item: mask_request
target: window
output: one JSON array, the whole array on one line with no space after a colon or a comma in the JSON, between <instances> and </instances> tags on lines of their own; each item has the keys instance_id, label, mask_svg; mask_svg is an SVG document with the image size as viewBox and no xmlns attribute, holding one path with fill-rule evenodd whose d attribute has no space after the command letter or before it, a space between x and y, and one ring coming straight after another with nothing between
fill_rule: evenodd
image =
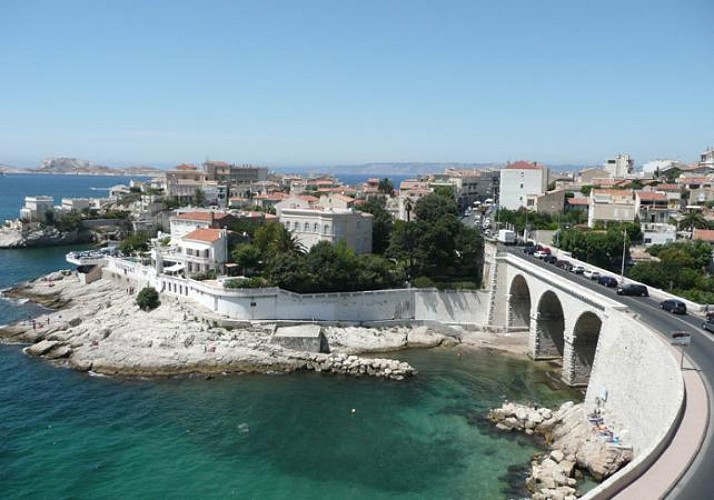
<instances>
[{"instance_id":1,"label":"window","mask_svg":"<svg viewBox=\"0 0 714 500\"><path fill-rule=\"evenodd\" d=\"M304 224L304 230L305 232L309 231L309 224L310 223L306 222Z\"/></svg>"},{"instance_id":2,"label":"window","mask_svg":"<svg viewBox=\"0 0 714 500\"><path fill-rule=\"evenodd\" d=\"M525 184L520 184L520 189L523 189L524 185Z\"/></svg>"}]
</instances>

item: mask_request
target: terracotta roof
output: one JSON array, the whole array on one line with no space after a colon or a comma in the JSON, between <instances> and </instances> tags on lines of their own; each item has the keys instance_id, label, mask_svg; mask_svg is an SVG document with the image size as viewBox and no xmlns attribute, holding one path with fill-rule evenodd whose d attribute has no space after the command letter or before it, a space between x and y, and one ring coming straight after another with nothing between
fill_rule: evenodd
<instances>
[{"instance_id":1,"label":"terracotta roof","mask_svg":"<svg viewBox=\"0 0 714 500\"><path fill-rule=\"evenodd\" d=\"M542 170L542 167L536 164L537 163L532 163L524 161L517 161L513 163L506 166L505 169L522 170Z\"/></svg>"},{"instance_id":2,"label":"terracotta roof","mask_svg":"<svg viewBox=\"0 0 714 500\"><path fill-rule=\"evenodd\" d=\"M667 201L667 197L663 192L659 192L637 191L636 193L640 200L645 201Z\"/></svg>"},{"instance_id":3,"label":"terracotta roof","mask_svg":"<svg viewBox=\"0 0 714 500\"><path fill-rule=\"evenodd\" d=\"M319 199L318 198L311 195L300 195L302 196L298 196L298 198L309 203L313 203L319 201Z\"/></svg>"},{"instance_id":4,"label":"terracotta roof","mask_svg":"<svg viewBox=\"0 0 714 500\"><path fill-rule=\"evenodd\" d=\"M600 196L610 196L614 198L625 198L632 199L632 191L628 190L608 189L594 189L591 193L591 197Z\"/></svg>"},{"instance_id":5,"label":"terracotta roof","mask_svg":"<svg viewBox=\"0 0 714 500\"><path fill-rule=\"evenodd\" d=\"M222 161L207 161L206 164L215 166L220 167L230 167L230 164L226 162Z\"/></svg>"},{"instance_id":6,"label":"terracotta roof","mask_svg":"<svg viewBox=\"0 0 714 500\"><path fill-rule=\"evenodd\" d=\"M656 186L657 191L658 190L665 191L680 191L680 187L676 184L672 184L668 183L669 184L661 184Z\"/></svg>"},{"instance_id":7,"label":"terracotta roof","mask_svg":"<svg viewBox=\"0 0 714 500\"><path fill-rule=\"evenodd\" d=\"M176 166L175 169L176 170L197 170L197 168L195 165L191 164L184 164L186 163Z\"/></svg>"},{"instance_id":8,"label":"terracotta roof","mask_svg":"<svg viewBox=\"0 0 714 500\"><path fill-rule=\"evenodd\" d=\"M572 205L582 206L589 205L589 200L590 199L582 197L584 198L570 198L566 199L567 204Z\"/></svg>"},{"instance_id":9,"label":"terracotta roof","mask_svg":"<svg viewBox=\"0 0 714 500\"><path fill-rule=\"evenodd\" d=\"M227 216L227 214L219 212L187 212L177 215L175 218L183 220L200 221L204 221L219 220Z\"/></svg>"},{"instance_id":10,"label":"terracotta roof","mask_svg":"<svg viewBox=\"0 0 714 500\"><path fill-rule=\"evenodd\" d=\"M216 241L220 239L225 233L219 229L201 228L193 231L185 235L183 239L206 242L211 243Z\"/></svg>"},{"instance_id":11,"label":"terracotta roof","mask_svg":"<svg viewBox=\"0 0 714 500\"><path fill-rule=\"evenodd\" d=\"M702 229L694 229L693 238L695 240L699 240L711 242L714 242L714 230Z\"/></svg>"}]
</instances>

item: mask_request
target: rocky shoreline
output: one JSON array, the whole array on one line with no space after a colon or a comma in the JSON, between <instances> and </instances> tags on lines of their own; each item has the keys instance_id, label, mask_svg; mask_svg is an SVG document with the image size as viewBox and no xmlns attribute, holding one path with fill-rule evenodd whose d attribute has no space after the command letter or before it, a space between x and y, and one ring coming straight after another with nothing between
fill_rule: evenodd
<instances>
[{"instance_id":1,"label":"rocky shoreline","mask_svg":"<svg viewBox=\"0 0 714 500\"><path fill-rule=\"evenodd\" d=\"M487 418L499 429L505 431L519 431L529 435L539 435L545 438L548 451L535 457L531 463L531 472L526 481L526 486L533 494L533 500L557 499L562 500L572 500L577 498L576 481L586 473L597 480L602 480L612 475L632 460L633 456L632 449L624 443L605 424L605 411L598 411L594 414L586 415L583 404L565 403L557 410L527 406L506 402L502 407L490 410Z\"/></svg>"},{"instance_id":2,"label":"rocky shoreline","mask_svg":"<svg viewBox=\"0 0 714 500\"><path fill-rule=\"evenodd\" d=\"M285 348L272 341L272 337L281 325L273 323L230 322L196 306L165 295L159 308L149 312L142 311L135 303L135 290L121 288L116 281L103 279L87 285L81 284L75 272L61 271L6 291L3 295L10 298L25 298L56 310L0 328L0 338L7 342L32 344L23 349L28 354L78 370L120 376L162 376L240 372L277 372L312 371L403 380L417 374L416 370L406 363L382 358L366 358L355 356L361 353L385 352L411 348L425 348L458 344L460 340L452 331L439 332L425 326L376 328L326 325L321 327L329 347L329 353L305 352Z\"/></svg>"},{"instance_id":3,"label":"rocky shoreline","mask_svg":"<svg viewBox=\"0 0 714 500\"><path fill-rule=\"evenodd\" d=\"M90 242L91 240L89 232L76 230L63 232L53 227L47 227L39 229L22 229L15 227L2 226L0 229L0 248L19 248L42 247L66 245Z\"/></svg>"}]
</instances>

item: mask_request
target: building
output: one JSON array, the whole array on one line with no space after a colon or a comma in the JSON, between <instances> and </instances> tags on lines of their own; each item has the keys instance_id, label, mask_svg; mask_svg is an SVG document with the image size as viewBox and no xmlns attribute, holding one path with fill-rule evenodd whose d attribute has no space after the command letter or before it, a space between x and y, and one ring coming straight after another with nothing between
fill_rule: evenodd
<instances>
[{"instance_id":1,"label":"building","mask_svg":"<svg viewBox=\"0 0 714 500\"><path fill-rule=\"evenodd\" d=\"M223 272L226 263L228 259L228 231L224 229L200 228L188 233L182 237L179 246L183 259L185 270L188 276L198 273L203 273L213 270Z\"/></svg>"},{"instance_id":2,"label":"building","mask_svg":"<svg viewBox=\"0 0 714 500\"><path fill-rule=\"evenodd\" d=\"M592 167L594 168L586 168L579 172L578 177L578 183L582 185L598 185L600 180L604 179L608 179L610 175L606 169L602 168Z\"/></svg>"},{"instance_id":3,"label":"building","mask_svg":"<svg viewBox=\"0 0 714 500\"><path fill-rule=\"evenodd\" d=\"M319 200L319 198L309 195L298 195L290 194L288 197L275 204L276 215L280 216L281 211L286 208L301 209L307 209L314 208Z\"/></svg>"},{"instance_id":4,"label":"building","mask_svg":"<svg viewBox=\"0 0 714 500\"><path fill-rule=\"evenodd\" d=\"M205 229L210 228L217 229L225 227L232 219L227 213L211 211L194 211L179 213L170 218L170 232L172 241L178 241L187 234L197 229Z\"/></svg>"},{"instance_id":5,"label":"building","mask_svg":"<svg viewBox=\"0 0 714 500\"><path fill-rule=\"evenodd\" d=\"M612 222L635 222L636 210L635 203L632 191L624 189L620 190L612 189L594 189L590 192L588 208L588 226L592 228L599 223L606 225Z\"/></svg>"},{"instance_id":6,"label":"building","mask_svg":"<svg viewBox=\"0 0 714 500\"><path fill-rule=\"evenodd\" d=\"M37 221L45 221L47 212L49 211L53 211L54 198L50 196L26 196L24 205L20 210L20 214L19 218L24 221L30 222Z\"/></svg>"},{"instance_id":7,"label":"building","mask_svg":"<svg viewBox=\"0 0 714 500\"><path fill-rule=\"evenodd\" d=\"M531 163L524 161L519 161L505 167L500 171L499 206L506 209L513 210L517 210L521 208L533 208L528 206L528 199L544 194L547 190L548 176L548 169L542 165L535 162Z\"/></svg>"},{"instance_id":8,"label":"building","mask_svg":"<svg viewBox=\"0 0 714 500\"><path fill-rule=\"evenodd\" d=\"M100 208L100 200L98 200L87 198L61 198L61 207L62 211L68 212L75 211L81 211L87 209L96 209Z\"/></svg>"},{"instance_id":9,"label":"building","mask_svg":"<svg viewBox=\"0 0 714 500\"><path fill-rule=\"evenodd\" d=\"M447 169L441 174L434 174L432 177L435 183L432 183L432 187L438 184L444 185L445 184L453 187L456 200L460 210L463 210L472 205L476 201L483 201L487 199L498 199L499 191L500 171L488 169L452 169Z\"/></svg>"},{"instance_id":10,"label":"building","mask_svg":"<svg viewBox=\"0 0 714 500\"><path fill-rule=\"evenodd\" d=\"M675 160L665 160L660 159L647 162L642 165L642 170L645 177L651 177L655 178L663 175L673 169L679 167L679 162Z\"/></svg>"},{"instance_id":11,"label":"building","mask_svg":"<svg viewBox=\"0 0 714 500\"><path fill-rule=\"evenodd\" d=\"M307 250L320 241L327 241L336 245L339 241L344 241L346 245L357 253L370 253L372 249L372 225L373 215L348 209L319 210L311 209L293 209L285 208L280 211L279 222L295 235L298 241Z\"/></svg>"},{"instance_id":12,"label":"building","mask_svg":"<svg viewBox=\"0 0 714 500\"><path fill-rule=\"evenodd\" d=\"M536 212L545 214L554 215L560 214L564 211L565 203L565 199L566 190L557 190L555 191L551 191L536 197L534 201L534 208Z\"/></svg>"},{"instance_id":13,"label":"building","mask_svg":"<svg viewBox=\"0 0 714 500\"><path fill-rule=\"evenodd\" d=\"M326 210L333 209L350 209L355 207L355 200L354 198L337 193L330 193L320 197L317 205Z\"/></svg>"},{"instance_id":14,"label":"building","mask_svg":"<svg viewBox=\"0 0 714 500\"><path fill-rule=\"evenodd\" d=\"M634 160L627 154L620 154L615 158L606 160L603 166L611 178L623 178L631 174L634 166Z\"/></svg>"},{"instance_id":15,"label":"building","mask_svg":"<svg viewBox=\"0 0 714 500\"><path fill-rule=\"evenodd\" d=\"M700 155L700 160L698 164L701 167L705 167L714 170L714 148L708 148L705 152Z\"/></svg>"}]
</instances>

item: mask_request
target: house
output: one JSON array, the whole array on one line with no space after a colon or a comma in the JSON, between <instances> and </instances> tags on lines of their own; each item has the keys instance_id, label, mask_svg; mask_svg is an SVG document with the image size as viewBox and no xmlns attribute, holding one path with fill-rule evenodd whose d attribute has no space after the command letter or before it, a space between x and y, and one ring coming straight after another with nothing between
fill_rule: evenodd
<instances>
[{"instance_id":1,"label":"house","mask_svg":"<svg viewBox=\"0 0 714 500\"><path fill-rule=\"evenodd\" d=\"M548 169L542 165L535 162L518 161L503 168L500 173L499 203L499 207L511 210L517 210L521 208L533 208L528 205L529 196L533 201L536 196L544 194L547 190L548 176Z\"/></svg>"},{"instance_id":2,"label":"house","mask_svg":"<svg viewBox=\"0 0 714 500\"><path fill-rule=\"evenodd\" d=\"M483 201L487 199L498 199L499 191L500 172L498 170L486 169L460 169L450 168L445 170L443 174L433 174L432 179L436 182L453 186L455 198L461 211L470 206L476 201Z\"/></svg>"},{"instance_id":3,"label":"house","mask_svg":"<svg viewBox=\"0 0 714 500\"><path fill-rule=\"evenodd\" d=\"M299 195L291 194L291 195L275 204L276 214L279 216L282 210L288 208L307 209L315 207L320 198L310 195Z\"/></svg>"},{"instance_id":4,"label":"house","mask_svg":"<svg viewBox=\"0 0 714 500\"><path fill-rule=\"evenodd\" d=\"M620 154L616 157L611 159L607 159L602 167L609 173L610 178L624 178L631 174L634 166L634 160L627 154Z\"/></svg>"},{"instance_id":5,"label":"house","mask_svg":"<svg viewBox=\"0 0 714 500\"><path fill-rule=\"evenodd\" d=\"M192 231L186 234L182 237L179 245L187 275L207 272L211 270L222 272L228 259L228 231L224 229L200 228Z\"/></svg>"},{"instance_id":6,"label":"house","mask_svg":"<svg viewBox=\"0 0 714 500\"><path fill-rule=\"evenodd\" d=\"M355 199L338 193L331 193L322 196L318 199L317 205L324 209L349 209L354 208L355 204Z\"/></svg>"},{"instance_id":7,"label":"house","mask_svg":"<svg viewBox=\"0 0 714 500\"><path fill-rule=\"evenodd\" d=\"M320 241L327 241L334 244L344 240L345 244L357 253L368 253L372 251L372 225L373 215L348 209L338 209L324 210L283 208L278 219L282 225L296 236L298 241L307 250Z\"/></svg>"},{"instance_id":8,"label":"house","mask_svg":"<svg viewBox=\"0 0 714 500\"><path fill-rule=\"evenodd\" d=\"M645 246L656 244L666 244L675 241L677 237L676 230L676 226L674 217L679 213L678 209L670 208L669 201L665 192L661 191L647 191L643 190L635 192L635 208L637 216L640 222Z\"/></svg>"},{"instance_id":9,"label":"house","mask_svg":"<svg viewBox=\"0 0 714 500\"><path fill-rule=\"evenodd\" d=\"M590 192L588 210L588 226L592 228L598 223L602 223L606 225L611 222L634 222L636 213L633 191L624 189L620 190L614 189L594 189Z\"/></svg>"},{"instance_id":10,"label":"house","mask_svg":"<svg viewBox=\"0 0 714 500\"><path fill-rule=\"evenodd\" d=\"M24 221L30 222L37 221L44 221L46 218L47 211L53 211L54 198L50 196L26 196L24 205L20 210L20 214L19 218Z\"/></svg>"},{"instance_id":11,"label":"house","mask_svg":"<svg viewBox=\"0 0 714 500\"><path fill-rule=\"evenodd\" d=\"M564 211L565 203L565 198L566 190L555 190L536 197L533 205L536 212L551 215L556 215Z\"/></svg>"},{"instance_id":12,"label":"house","mask_svg":"<svg viewBox=\"0 0 714 500\"><path fill-rule=\"evenodd\" d=\"M210 228L217 229L225 227L232 219L226 212L206 211L192 211L188 212L179 213L170 218L170 232L172 241L177 241L187 234L197 229L206 228Z\"/></svg>"}]
</instances>

